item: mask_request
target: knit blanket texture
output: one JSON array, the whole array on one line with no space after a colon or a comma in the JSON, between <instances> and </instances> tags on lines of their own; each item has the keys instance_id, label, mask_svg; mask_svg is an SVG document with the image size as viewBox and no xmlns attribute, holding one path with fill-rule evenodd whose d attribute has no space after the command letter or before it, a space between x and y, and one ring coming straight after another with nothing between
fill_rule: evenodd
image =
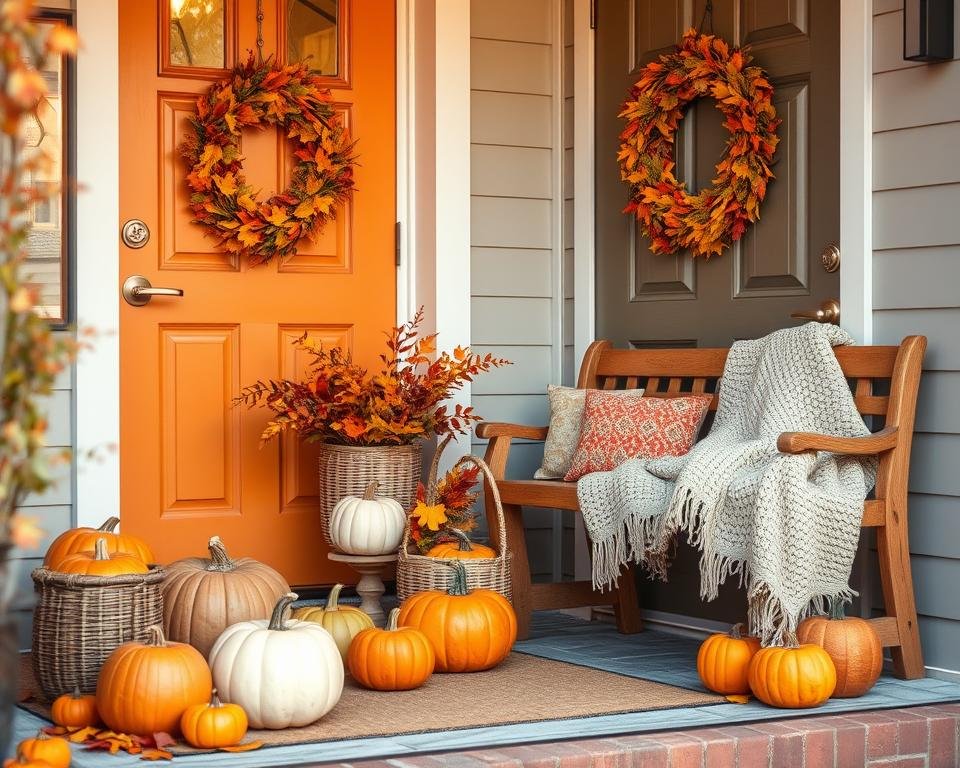
<instances>
[{"instance_id":1,"label":"knit blanket texture","mask_svg":"<svg viewBox=\"0 0 960 768\"><path fill-rule=\"evenodd\" d=\"M623 566L630 561L644 565L651 574L666 579L669 558L676 536L682 531L700 552L701 598L712 601L727 578L735 575L747 589L749 629L767 645L784 643L811 610L821 611L826 598L845 600L855 595L848 582L858 542L864 501L875 480L877 463L875 457L852 457L823 452L789 455L778 452L777 439L783 431L804 431L853 438L869 434L831 347L852 344L852 338L838 326L811 323L774 332L763 338L733 343L719 385L719 404L710 432L684 456L649 460L631 459L612 471L589 474L578 480L578 498L593 550L593 581L596 589L613 585Z\"/></svg>"}]
</instances>

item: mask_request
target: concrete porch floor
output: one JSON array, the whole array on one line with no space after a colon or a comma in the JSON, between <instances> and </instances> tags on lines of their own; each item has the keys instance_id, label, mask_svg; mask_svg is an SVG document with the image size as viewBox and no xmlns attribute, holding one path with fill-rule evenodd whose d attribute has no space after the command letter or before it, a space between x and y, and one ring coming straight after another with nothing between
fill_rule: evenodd
<instances>
[{"instance_id":1,"label":"concrete porch floor","mask_svg":"<svg viewBox=\"0 0 960 768\"><path fill-rule=\"evenodd\" d=\"M701 766L767 766L771 768L849 766L960 766L957 737L960 714L960 683L931 678L906 682L886 675L861 699L831 700L818 709L793 712L774 709L755 701L745 704L727 704L641 712L269 748L245 754L178 756L174 763L181 768L334 764L368 768L415 768L495 766L529 768L596 766L623 768ZM536 615L532 638L517 644L517 651L702 691L694 666L699 640L656 631L624 637L610 624L584 621L553 612ZM143 764L131 758L75 750L73 766L87 768ZM16 721L17 738L25 738L41 724L37 717L21 710ZM482 707L464 690L464 704Z\"/></svg>"}]
</instances>

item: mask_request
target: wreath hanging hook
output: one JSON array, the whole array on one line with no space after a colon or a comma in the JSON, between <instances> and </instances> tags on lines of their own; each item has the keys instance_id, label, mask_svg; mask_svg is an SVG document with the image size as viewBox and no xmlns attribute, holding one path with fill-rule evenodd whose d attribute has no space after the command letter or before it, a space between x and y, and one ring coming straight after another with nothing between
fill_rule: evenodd
<instances>
[{"instance_id":1,"label":"wreath hanging hook","mask_svg":"<svg viewBox=\"0 0 960 768\"><path fill-rule=\"evenodd\" d=\"M257 62L261 65L263 62L263 47L264 43L263 34L263 23L264 17L263 0L257 0L256 10L257 34L256 42L257 52Z\"/></svg>"}]
</instances>

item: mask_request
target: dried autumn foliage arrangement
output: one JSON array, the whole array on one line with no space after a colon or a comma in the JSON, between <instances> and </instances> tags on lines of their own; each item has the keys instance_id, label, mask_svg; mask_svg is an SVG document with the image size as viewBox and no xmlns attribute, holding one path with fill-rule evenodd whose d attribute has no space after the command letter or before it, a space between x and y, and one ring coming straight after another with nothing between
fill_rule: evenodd
<instances>
[{"instance_id":1,"label":"dried autumn foliage arrangement","mask_svg":"<svg viewBox=\"0 0 960 768\"><path fill-rule=\"evenodd\" d=\"M45 105L46 85L41 73L48 57L74 54L78 45L74 31L61 24L44 33L29 19L34 10L30 0L7 0L0 5L0 191L0 365L0 548L10 542L22 546L35 545L41 533L31 522L15 513L27 494L43 492L51 483L51 464L60 458L43 451L47 424L39 399L50 393L56 376L71 362L79 345L66 334L52 334L49 323L35 312L37 296L24 275L32 207L47 197L28 181L41 173L51 161L41 152L23 153L24 124Z\"/></svg>"},{"instance_id":2,"label":"dried autumn foliage arrangement","mask_svg":"<svg viewBox=\"0 0 960 768\"><path fill-rule=\"evenodd\" d=\"M428 486L421 482L417 489L417 502L410 516L410 536L420 552L426 552L439 542L451 538L450 530L454 528L467 534L477 527L476 513L472 509L480 494L472 489L478 484L481 471L479 465L458 463L439 479L434 478ZM449 441L448 437L440 444L434 459L434 473L440 456Z\"/></svg>"},{"instance_id":3,"label":"dried autumn foliage arrangement","mask_svg":"<svg viewBox=\"0 0 960 768\"><path fill-rule=\"evenodd\" d=\"M482 419L471 408L457 404L452 410L444 401L479 374L510 363L490 355L472 354L470 349L461 347L436 355L436 334L421 336L418 330L424 318L422 307L412 320L387 333L387 353L380 356L384 367L372 374L352 361L349 353L338 347L327 350L306 335L297 339L295 344L313 358L304 381L278 380L259 381L243 389L236 401L249 407L264 406L276 414L262 433L262 440L267 441L286 431L297 431L306 441L358 446L409 444L432 435L467 434L470 425Z\"/></svg>"}]
</instances>

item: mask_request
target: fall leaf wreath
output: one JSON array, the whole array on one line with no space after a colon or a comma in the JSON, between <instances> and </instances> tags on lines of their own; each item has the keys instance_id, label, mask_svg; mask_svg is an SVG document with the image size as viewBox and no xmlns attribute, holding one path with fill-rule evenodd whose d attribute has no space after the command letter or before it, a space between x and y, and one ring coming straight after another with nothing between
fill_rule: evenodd
<instances>
[{"instance_id":1,"label":"fall leaf wreath","mask_svg":"<svg viewBox=\"0 0 960 768\"><path fill-rule=\"evenodd\" d=\"M757 221L769 181L775 177L770 169L779 139L775 133L780 122L772 102L773 88L760 67L748 66L752 58L742 49L730 47L723 39L691 29L684 35L676 51L646 65L619 114L628 121L620 136L621 179L630 184L630 200L623 212L636 214L653 252L671 254L683 249L708 258L741 238L749 224ZM725 118L724 125L731 134L711 187L691 195L674 174L674 140L686 105L703 96L712 96Z\"/></svg>"},{"instance_id":2,"label":"fall leaf wreath","mask_svg":"<svg viewBox=\"0 0 960 768\"><path fill-rule=\"evenodd\" d=\"M197 100L197 115L191 119L192 130L178 149L191 167L186 179L192 194L189 205L194 215L193 222L204 226L226 251L246 255L252 265L261 264L295 254L297 241L304 236L315 239L335 214L335 207L349 197L353 188L354 147L334 109L329 89L322 88L320 77L311 72L306 61L283 66L272 59L260 62L253 55L235 68L229 77L215 84ZM287 189L262 201L243 177L240 144L241 130L248 127L263 129L276 125L286 130L287 136L298 144L293 154L298 161Z\"/></svg>"}]
</instances>

